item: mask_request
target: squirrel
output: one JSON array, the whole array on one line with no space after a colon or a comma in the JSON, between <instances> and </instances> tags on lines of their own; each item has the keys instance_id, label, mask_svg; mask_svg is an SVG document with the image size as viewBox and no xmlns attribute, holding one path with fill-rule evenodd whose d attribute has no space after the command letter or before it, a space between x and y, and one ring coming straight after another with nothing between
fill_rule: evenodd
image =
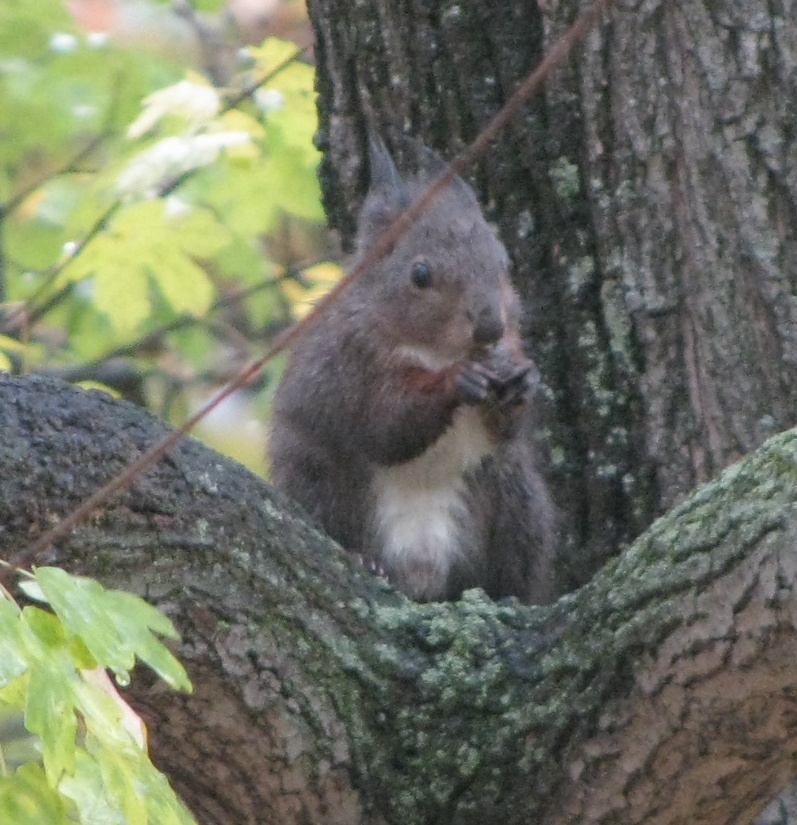
<instances>
[{"instance_id":1,"label":"squirrel","mask_svg":"<svg viewBox=\"0 0 797 825\"><path fill-rule=\"evenodd\" d=\"M520 301L508 278L508 254L484 217L472 188L457 176L383 258L369 267L304 335L292 351L274 398L269 448L272 483L299 503L339 543L362 557L414 601L455 600L465 588L480 587L494 598L513 596L534 604L554 599L554 510L524 426L540 374L520 345ZM381 139L369 138L371 184L359 214L356 255L363 256L377 238L446 165L428 148L416 145L418 174L402 178Z\"/></svg>"}]
</instances>

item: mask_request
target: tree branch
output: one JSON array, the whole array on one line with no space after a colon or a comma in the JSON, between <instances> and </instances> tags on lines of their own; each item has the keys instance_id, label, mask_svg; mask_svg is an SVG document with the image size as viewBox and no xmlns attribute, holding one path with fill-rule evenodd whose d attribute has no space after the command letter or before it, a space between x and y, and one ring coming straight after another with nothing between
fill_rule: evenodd
<instances>
[{"instance_id":1,"label":"tree branch","mask_svg":"<svg viewBox=\"0 0 797 825\"><path fill-rule=\"evenodd\" d=\"M189 439L114 500L113 506L58 547L58 562L145 595L173 616L183 634L179 653L189 666L197 691L190 697L168 695L146 675L136 680L131 694L148 719L153 753L204 823L327 822L469 822L610 823L746 823L794 774L797 717L794 713L797 507L797 434L787 432L698 492L653 527L588 585L546 609L494 603L475 591L456 604L411 605L302 520L301 513L246 471ZM53 381L1 377L0 387L0 555L10 556L164 432L166 427L131 405Z\"/></svg>"}]
</instances>

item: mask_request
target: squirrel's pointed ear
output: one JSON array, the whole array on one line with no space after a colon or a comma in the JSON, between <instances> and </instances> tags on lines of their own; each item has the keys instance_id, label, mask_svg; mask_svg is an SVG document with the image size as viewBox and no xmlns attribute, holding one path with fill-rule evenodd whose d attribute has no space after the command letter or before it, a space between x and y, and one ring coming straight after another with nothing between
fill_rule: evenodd
<instances>
[{"instance_id":1,"label":"squirrel's pointed ear","mask_svg":"<svg viewBox=\"0 0 797 825\"><path fill-rule=\"evenodd\" d=\"M418 163L422 173L430 180L440 176L448 167L448 162L434 151L422 144L418 144ZM472 188L464 179L457 175L452 180L450 186L464 205L479 207L477 196Z\"/></svg>"},{"instance_id":2,"label":"squirrel's pointed ear","mask_svg":"<svg viewBox=\"0 0 797 825\"><path fill-rule=\"evenodd\" d=\"M419 180L429 183L444 173L448 167L448 162L435 151L419 141L406 135L401 135L400 141L408 156L412 158ZM452 191L455 192L463 206L480 208L475 192L467 182L459 176L455 176L449 185Z\"/></svg>"},{"instance_id":3,"label":"squirrel's pointed ear","mask_svg":"<svg viewBox=\"0 0 797 825\"><path fill-rule=\"evenodd\" d=\"M358 245L362 248L371 244L379 233L385 229L410 202L410 193L384 143L374 131L369 128L368 139L368 147L371 183L358 220Z\"/></svg>"},{"instance_id":4,"label":"squirrel's pointed ear","mask_svg":"<svg viewBox=\"0 0 797 825\"><path fill-rule=\"evenodd\" d=\"M393 192L402 192L406 190L406 186L397 169L394 162L381 138L373 130L368 129L368 147L370 174L370 187L369 192L380 191L384 193Z\"/></svg>"}]
</instances>

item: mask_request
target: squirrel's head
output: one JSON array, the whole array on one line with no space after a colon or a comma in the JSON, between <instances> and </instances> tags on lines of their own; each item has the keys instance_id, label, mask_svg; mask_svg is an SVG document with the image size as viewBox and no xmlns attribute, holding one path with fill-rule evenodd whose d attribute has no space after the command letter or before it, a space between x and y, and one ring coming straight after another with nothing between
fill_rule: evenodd
<instances>
[{"instance_id":1,"label":"squirrel's head","mask_svg":"<svg viewBox=\"0 0 797 825\"><path fill-rule=\"evenodd\" d=\"M400 348L411 348L431 363L447 364L498 342L516 321L517 299L508 277L508 259L505 249L484 217L472 188L458 176L433 202L383 259L370 268L362 278L363 296L367 298L366 312L374 312L374 323ZM371 185L360 214L358 229L358 252L361 257L398 215L445 169L445 162L429 149L411 142L417 173L402 178L381 140L370 138Z\"/></svg>"}]
</instances>

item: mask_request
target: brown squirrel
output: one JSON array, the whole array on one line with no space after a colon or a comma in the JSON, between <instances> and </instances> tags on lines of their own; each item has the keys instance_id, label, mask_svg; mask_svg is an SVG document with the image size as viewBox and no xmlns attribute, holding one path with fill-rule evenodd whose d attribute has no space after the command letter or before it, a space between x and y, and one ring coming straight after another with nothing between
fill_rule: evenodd
<instances>
[{"instance_id":1,"label":"brown squirrel","mask_svg":"<svg viewBox=\"0 0 797 825\"><path fill-rule=\"evenodd\" d=\"M404 593L415 600L455 599L465 588L481 587L493 597L514 596L531 603L553 599L553 509L526 434L520 433L538 377L535 365L523 354L519 333L519 299L509 281L507 252L485 220L471 187L457 177L383 258L362 274L295 346L275 396L270 443L271 475L275 485L300 503L331 536L378 568ZM416 146L418 173L404 180L381 141L370 139L371 185L360 214L357 241L358 255L363 256L377 237L446 165L433 151Z\"/></svg>"}]
</instances>

